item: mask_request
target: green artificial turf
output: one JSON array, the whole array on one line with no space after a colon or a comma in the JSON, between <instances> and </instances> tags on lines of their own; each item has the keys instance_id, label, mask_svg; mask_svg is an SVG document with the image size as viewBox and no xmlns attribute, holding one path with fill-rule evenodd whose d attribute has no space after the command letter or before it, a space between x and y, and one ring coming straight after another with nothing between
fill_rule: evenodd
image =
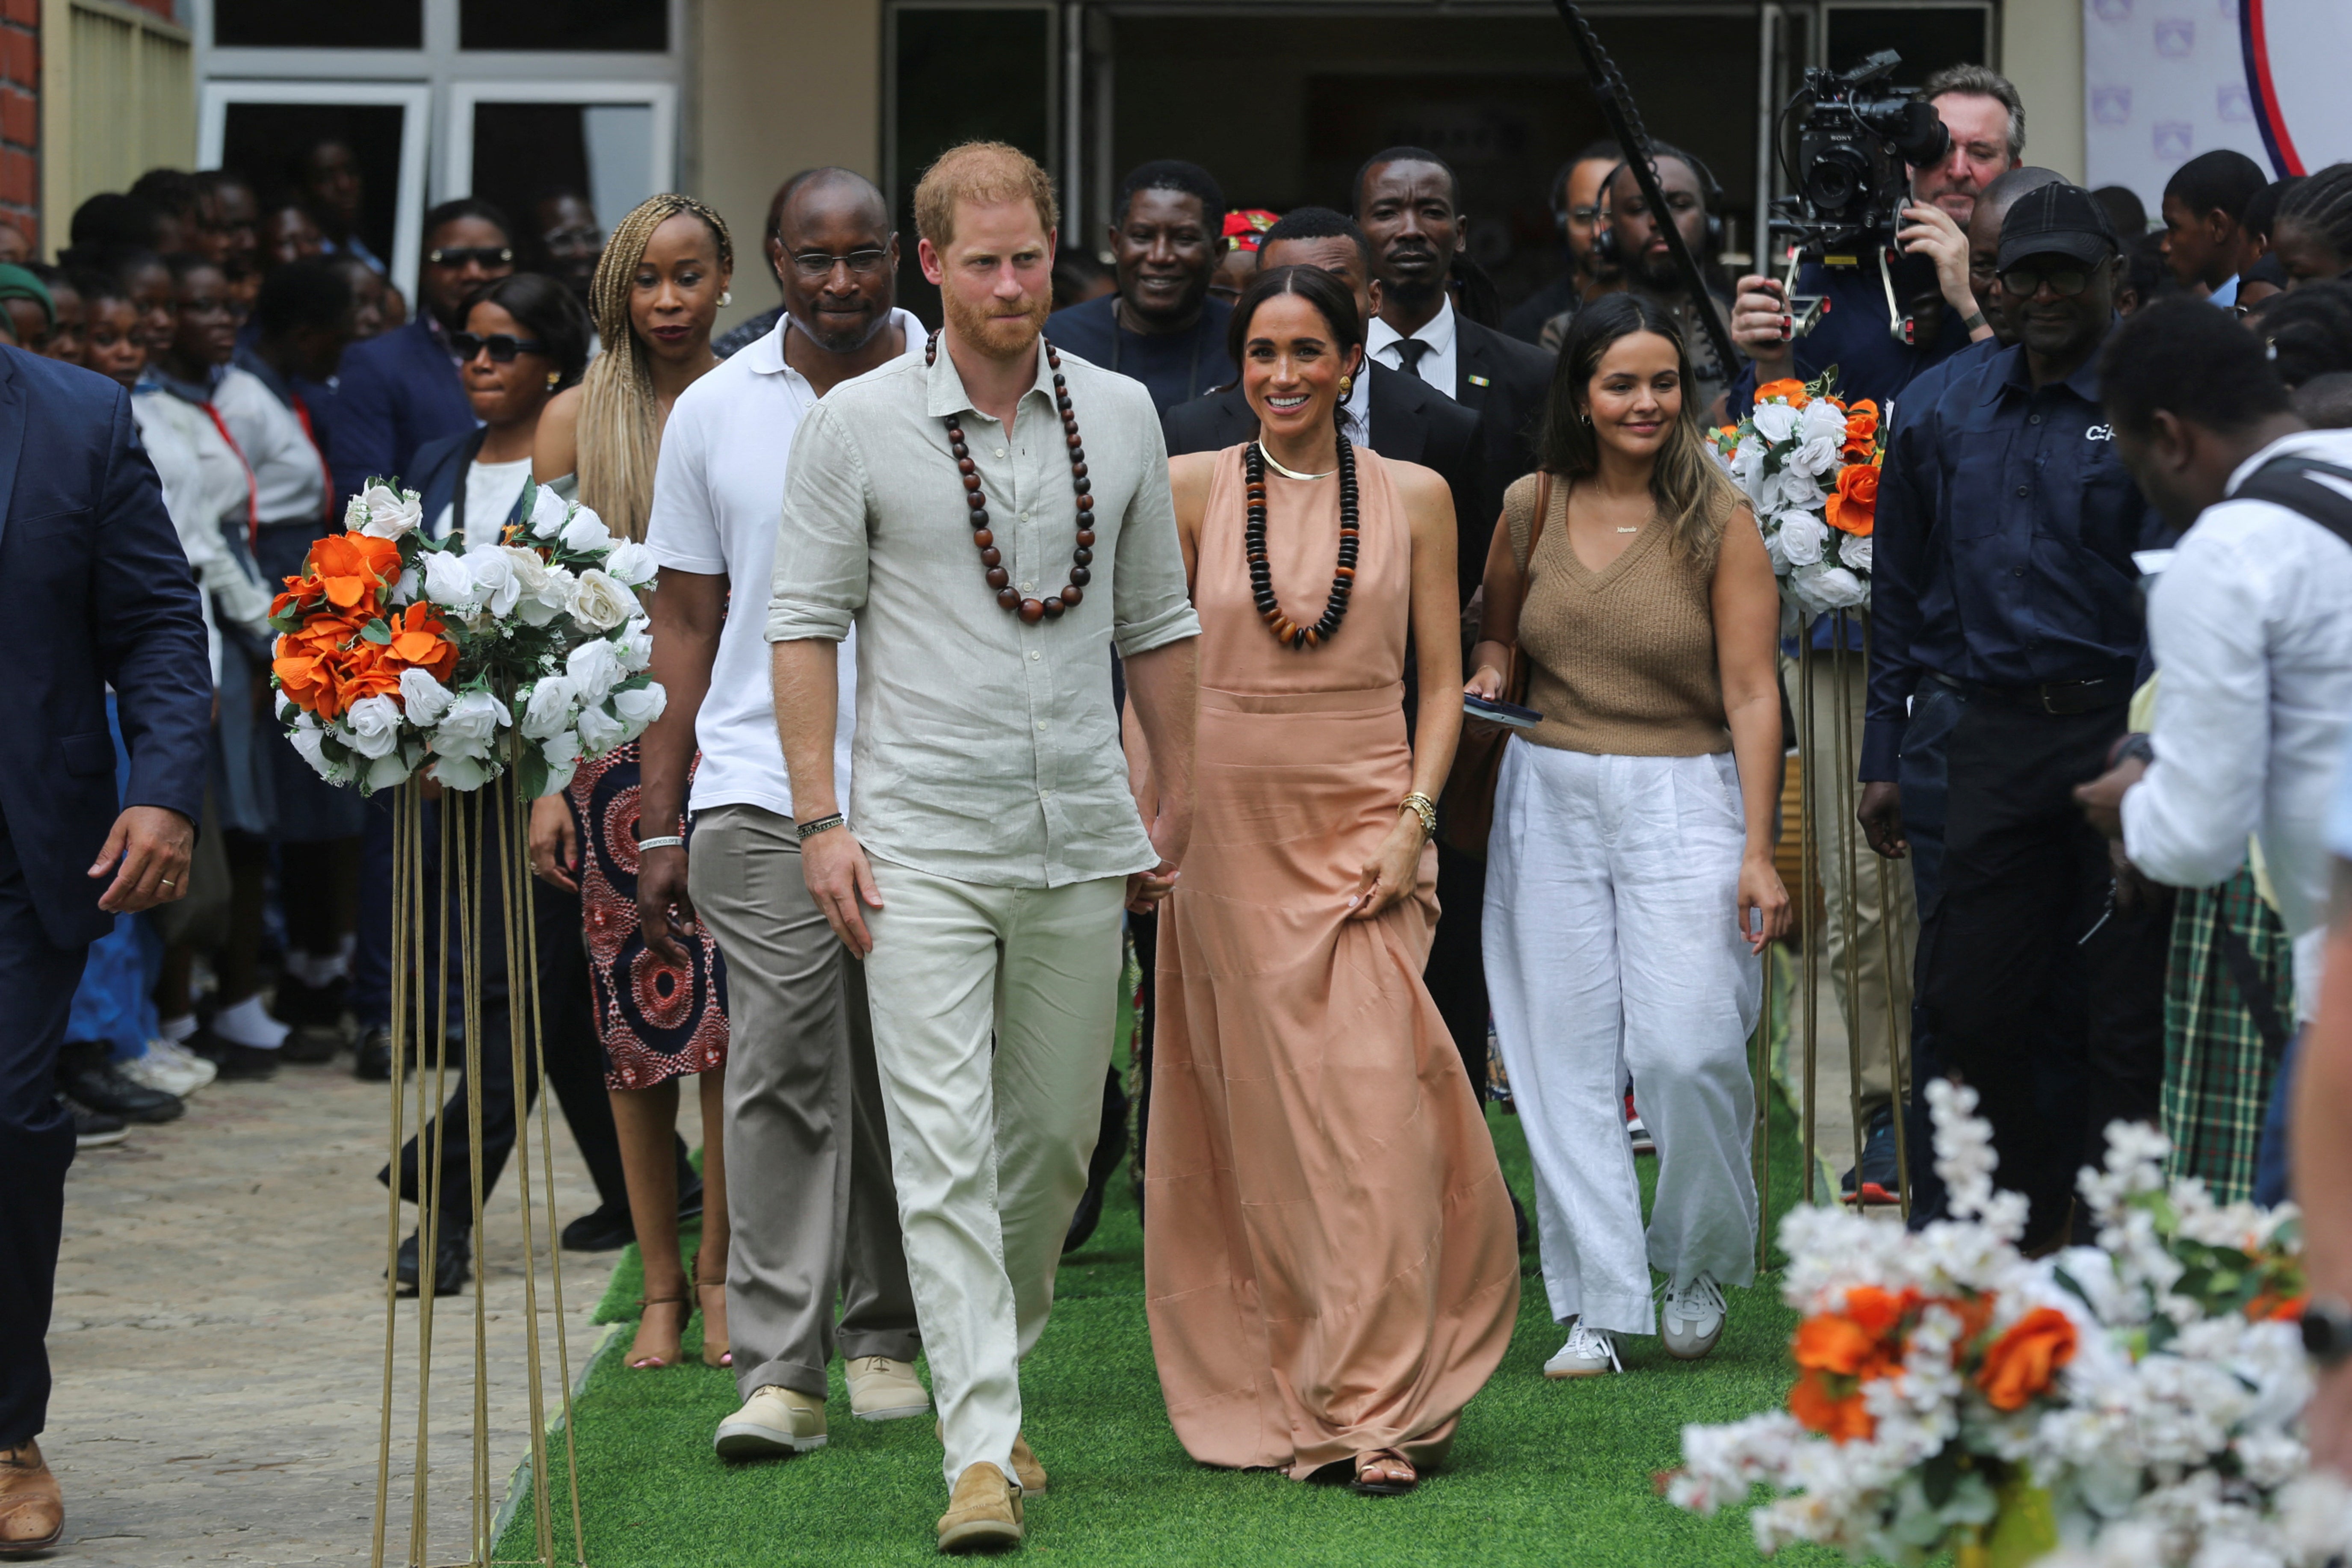
<instances>
[{"instance_id":1,"label":"green artificial turf","mask_svg":"<svg viewBox=\"0 0 2352 1568\"><path fill-rule=\"evenodd\" d=\"M1794 1321L1765 1278L1754 1290L1729 1290L1730 1324L1715 1354L1698 1364L1673 1363L1651 1338L1625 1342L1623 1375L1553 1384L1539 1370L1565 1336L1550 1321L1529 1249L1517 1331L1501 1368L1465 1414L1450 1462L1407 1498L1370 1499L1271 1474L1210 1470L1190 1461L1166 1422L1144 1313L1140 1226L1127 1182L1118 1181L1093 1240L1062 1264L1051 1327L1024 1371L1025 1431L1053 1479L1050 1493L1028 1504L1026 1556L1089 1566L1278 1563L1287 1568L1423 1568L1459 1563L1680 1568L1759 1562L1743 1513L1701 1521L1658 1498L1654 1477L1676 1464L1683 1425L1732 1419L1778 1404L1790 1381L1785 1350ZM729 1467L710 1452L710 1432L738 1402L730 1373L698 1365L699 1317L687 1337L688 1366L652 1373L626 1369L625 1328L589 1370L575 1412L581 1499L591 1568L936 1563L934 1524L946 1501L940 1447L929 1419L869 1424L853 1419L835 1366L829 1447L789 1461ZM1776 1215L1798 1191L1795 1119L1775 1096L1771 1194ZM1518 1120L1489 1110L1505 1174L1524 1203L1532 1202L1528 1156ZM642 1272L633 1248L613 1278L599 1320L630 1319ZM500 1542L500 1561L536 1559L527 1500ZM556 1561L574 1562L557 1440ZM1830 1552L1798 1548L1776 1560L1802 1566L1843 1561ZM1656 1163L1639 1161L1646 1203Z\"/></svg>"}]
</instances>

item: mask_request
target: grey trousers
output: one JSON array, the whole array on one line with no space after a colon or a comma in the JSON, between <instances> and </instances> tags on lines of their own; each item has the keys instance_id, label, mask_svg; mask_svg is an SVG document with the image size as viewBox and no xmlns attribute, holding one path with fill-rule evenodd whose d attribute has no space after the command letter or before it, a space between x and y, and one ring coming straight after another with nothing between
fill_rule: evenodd
<instances>
[{"instance_id":1,"label":"grey trousers","mask_svg":"<svg viewBox=\"0 0 2352 1568\"><path fill-rule=\"evenodd\" d=\"M745 1395L771 1384L824 1398L831 1352L912 1362L920 1345L891 1174L890 1149L873 1048L864 972L835 938L805 887L792 822L756 806L731 805L697 813L688 877L693 900L726 958L730 1039L725 1082L728 1207L732 1237L727 1279L730 1337L739 1387Z\"/></svg>"}]
</instances>

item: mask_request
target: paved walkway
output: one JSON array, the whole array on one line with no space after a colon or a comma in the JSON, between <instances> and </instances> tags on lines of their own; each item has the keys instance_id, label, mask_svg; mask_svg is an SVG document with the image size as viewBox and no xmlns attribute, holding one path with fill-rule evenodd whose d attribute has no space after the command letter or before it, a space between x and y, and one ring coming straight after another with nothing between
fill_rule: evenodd
<instances>
[{"instance_id":1,"label":"paved walkway","mask_svg":"<svg viewBox=\"0 0 2352 1568\"><path fill-rule=\"evenodd\" d=\"M72 1565L367 1563L372 1545L384 1340L385 1193L373 1178L384 1159L389 1118L384 1086L354 1081L344 1060L331 1067L287 1067L269 1083L210 1086L179 1122L135 1130L124 1146L83 1152L70 1172L55 1322L48 1342L58 1385L43 1445L66 1489L68 1548L53 1561ZM470 1292L436 1304L430 1563L466 1560L474 1298ZM522 1366L523 1258L511 1184L502 1185L490 1213L484 1303L493 1367ZM498 1373L488 1393L492 1510L528 1447L528 1403L520 1376ZM574 1376L601 1332L586 1321L617 1254L563 1256L564 1306ZM408 1459L414 1449L415 1301L402 1303L401 1403L408 1416L395 1432L394 1512L386 1561L404 1561ZM583 1214L596 1200L558 1114L552 1114L559 1220ZM542 1237L540 1296L550 1418L558 1407L551 1297Z\"/></svg>"}]
</instances>

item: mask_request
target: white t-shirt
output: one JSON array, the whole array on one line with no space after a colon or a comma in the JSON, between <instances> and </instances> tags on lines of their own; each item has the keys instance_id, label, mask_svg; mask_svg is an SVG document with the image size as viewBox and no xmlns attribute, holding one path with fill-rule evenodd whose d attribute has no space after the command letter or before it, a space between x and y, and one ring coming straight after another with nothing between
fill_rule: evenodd
<instances>
[{"instance_id":1,"label":"white t-shirt","mask_svg":"<svg viewBox=\"0 0 2352 1568\"><path fill-rule=\"evenodd\" d=\"M502 463L471 462L465 478L466 515L469 522L469 540L495 539L497 534L481 532L486 522L493 531L509 516L530 476L531 460L529 457ZM446 538L454 525L455 508L446 504L430 525L431 537L437 539Z\"/></svg>"},{"instance_id":2,"label":"white t-shirt","mask_svg":"<svg viewBox=\"0 0 2352 1568\"><path fill-rule=\"evenodd\" d=\"M694 812L733 804L751 805L787 817L794 815L791 788L774 721L770 651L763 631L790 451L802 417L817 401L813 385L783 362L783 340L792 324L787 314L769 335L744 348L694 383L675 403L664 434L646 542L661 567L728 577L731 595L709 689L696 721L700 758L688 806ZM835 769L839 799L848 799L856 703L855 632L839 646ZM919 352L927 330L910 312L893 312L909 352Z\"/></svg>"}]
</instances>

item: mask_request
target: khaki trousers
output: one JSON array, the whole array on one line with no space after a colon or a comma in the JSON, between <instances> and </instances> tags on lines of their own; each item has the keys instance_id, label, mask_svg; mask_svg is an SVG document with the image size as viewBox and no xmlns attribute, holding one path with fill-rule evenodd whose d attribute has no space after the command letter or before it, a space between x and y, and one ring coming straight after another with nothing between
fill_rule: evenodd
<instances>
[{"instance_id":1,"label":"khaki trousers","mask_svg":"<svg viewBox=\"0 0 2352 1568\"><path fill-rule=\"evenodd\" d=\"M1868 846L1854 817L1861 786L1839 789L1841 773L1850 777L1860 748L1867 674L1861 651L1844 654L1843 698L1847 710L1846 754L1841 757L1837 713L1841 694L1837 654L1817 647L1811 661L1811 836L1827 911L1824 946L1829 979L1849 1039L1860 1040L1862 1110L1865 1124L1892 1100L1888 992L1892 983L1895 1039L1907 1053L1918 919L1909 865L1890 862L1882 879L1878 856ZM1800 726L1805 722L1801 668L1795 660L1783 658L1787 699ZM1893 904L1893 951L1897 973L1889 980L1882 885ZM1855 946L1847 947L1845 910L1852 905ZM1848 886L1846 846L1851 843L1854 886Z\"/></svg>"},{"instance_id":2,"label":"khaki trousers","mask_svg":"<svg viewBox=\"0 0 2352 1568\"><path fill-rule=\"evenodd\" d=\"M877 1355L913 1362L920 1344L891 1185L889 1148L867 1016L865 973L834 935L805 885L791 820L753 805L730 805L698 813L689 867L690 892L724 955L730 1037L725 1073L725 1142L730 1246L727 1285L735 1376L743 1395L772 1384L824 1399L833 1345L847 1358Z\"/></svg>"},{"instance_id":3,"label":"khaki trousers","mask_svg":"<svg viewBox=\"0 0 2352 1568\"><path fill-rule=\"evenodd\" d=\"M991 887L955 880L877 859L872 864L883 908L866 912L876 947L865 961L902 1232L945 1447L944 1473L950 1487L971 1463L991 1461L1010 1477L1012 1447L1023 1420L1017 1363L1034 1348L1048 1320L1061 1244L1082 1192L1099 1129L1102 1086L1113 1041L1125 878L1107 878L1051 889Z\"/></svg>"}]
</instances>

